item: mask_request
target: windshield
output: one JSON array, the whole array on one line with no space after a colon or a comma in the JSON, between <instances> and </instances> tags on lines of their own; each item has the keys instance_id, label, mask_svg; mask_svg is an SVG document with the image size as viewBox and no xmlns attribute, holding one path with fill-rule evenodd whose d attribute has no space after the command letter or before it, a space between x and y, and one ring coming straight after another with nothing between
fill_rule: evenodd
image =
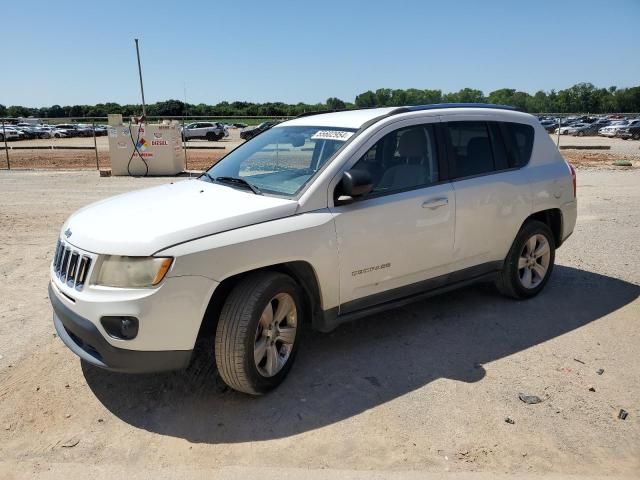
<instances>
[{"instance_id":1,"label":"windshield","mask_svg":"<svg viewBox=\"0 0 640 480\"><path fill-rule=\"evenodd\" d=\"M284 126L270 129L237 148L209 170L206 175L200 178L204 181L211 181L221 177L234 177L241 178L265 193L288 196L295 196L319 169L323 166L354 133L354 129L302 126Z\"/></svg>"}]
</instances>

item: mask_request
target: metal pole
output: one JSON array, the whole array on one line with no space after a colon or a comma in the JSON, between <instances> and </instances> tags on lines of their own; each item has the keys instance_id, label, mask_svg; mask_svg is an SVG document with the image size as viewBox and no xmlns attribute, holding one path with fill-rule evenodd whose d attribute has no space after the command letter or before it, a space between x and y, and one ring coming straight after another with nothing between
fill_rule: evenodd
<instances>
[{"instance_id":1,"label":"metal pole","mask_svg":"<svg viewBox=\"0 0 640 480\"><path fill-rule=\"evenodd\" d=\"M3 137L4 141L6 158L7 165L7 169L10 170L10 163L8 150L6 133L5 126L5 122L3 118L2 123Z\"/></svg>"},{"instance_id":2,"label":"metal pole","mask_svg":"<svg viewBox=\"0 0 640 480\"><path fill-rule=\"evenodd\" d=\"M137 37L135 40L137 59L138 64L139 76L141 92L142 102L143 116L147 117L146 116L146 107L144 93L142 74L141 64L139 50L138 41Z\"/></svg>"},{"instance_id":3,"label":"metal pole","mask_svg":"<svg viewBox=\"0 0 640 480\"><path fill-rule=\"evenodd\" d=\"M183 147L185 158L185 170L188 170L187 158L186 137L184 134L185 130L185 118L183 115L182 120L182 139Z\"/></svg>"},{"instance_id":4,"label":"metal pole","mask_svg":"<svg viewBox=\"0 0 640 480\"><path fill-rule=\"evenodd\" d=\"M93 120L93 137L95 154L96 162L96 167L99 172L99 161L97 145L95 129L96 127L95 120Z\"/></svg>"},{"instance_id":5,"label":"metal pole","mask_svg":"<svg viewBox=\"0 0 640 480\"><path fill-rule=\"evenodd\" d=\"M186 86L186 82L183 83L184 89L184 114L182 118L182 132L184 136L184 134L185 128L184 130L185 124L185 116L188 115L187 104ZM186 141L185 143L186 138L183 138L183 143L185 159L185 170L188 170L188 160L187 156Z\"/></svg>"}]
</instances>

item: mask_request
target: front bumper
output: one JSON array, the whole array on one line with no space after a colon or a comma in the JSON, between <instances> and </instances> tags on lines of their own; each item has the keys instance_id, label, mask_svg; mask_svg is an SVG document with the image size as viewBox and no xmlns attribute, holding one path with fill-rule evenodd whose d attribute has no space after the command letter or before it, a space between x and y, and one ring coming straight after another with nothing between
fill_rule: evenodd
<instances>
[{"instance_id":1,"label":"front bumper","mask_svg":"<svg viewBox=\"0 0 640 480\"><path fill-rule=\"evenodd\" d=\"M90 321L77 314L62 303L55 293L51 284L49 284L49 295L53 309L53 321L57 334L67 347L82 359L91 364L99 367L114 371L130 373L146 373L181 369L188 367L193 350L142 351L125 349L115 347L106 340L96 326Z\"/></svg>"}]
</instances>

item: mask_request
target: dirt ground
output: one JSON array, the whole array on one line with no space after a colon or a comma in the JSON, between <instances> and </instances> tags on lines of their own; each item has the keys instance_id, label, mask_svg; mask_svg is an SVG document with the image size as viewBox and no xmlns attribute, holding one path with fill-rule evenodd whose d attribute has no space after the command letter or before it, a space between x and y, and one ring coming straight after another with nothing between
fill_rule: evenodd
<instances>
[{"instance_id":1,"label":"dirt ground","mask_svg":"<svg viewBox=\"0 0 640 480\"><path fill-rule=\"evenodd\" d=\"M578 171L579 217L575 233L558 252L556 269L545 291L535 299L519 303L499 297L491 288L477 286L347 324L330 334L309 333L289 378L279 389L264 397L253 398L221 388L205 351L188 371L166 374L135 376L110 373L82 364L54 335L47 292L48 270L60 225L75 209L112 194L168 182L174 178L99 178L96 172L0 171L0 478L213 478L327 478L423 478L427 472L441 478L481 479L510 478L605 478L640 478L640 210L640 170L587 169ZM528 405L519 400L518 393L538 395L543 403ZM629 412L626 420L617 419L620 408Z\"/></svg>"}]
</instances>

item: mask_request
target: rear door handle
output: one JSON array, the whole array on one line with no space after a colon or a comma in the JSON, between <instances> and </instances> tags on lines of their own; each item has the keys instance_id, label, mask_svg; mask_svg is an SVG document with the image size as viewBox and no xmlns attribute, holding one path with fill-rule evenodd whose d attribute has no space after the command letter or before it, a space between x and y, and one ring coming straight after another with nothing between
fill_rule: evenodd
<instances>
[{"instance_id":1,"label":"rear door handle","mask_svg":"<svg viewBox=\"0 0 640 480\"><path fill-rule=\"evenodd\" d=\"M443 198L439 198L431 199L424 201L422 205L423 208L435 209L439 207L448 205L448 198L444 197Z\"/></svg>"}]
</instances>

